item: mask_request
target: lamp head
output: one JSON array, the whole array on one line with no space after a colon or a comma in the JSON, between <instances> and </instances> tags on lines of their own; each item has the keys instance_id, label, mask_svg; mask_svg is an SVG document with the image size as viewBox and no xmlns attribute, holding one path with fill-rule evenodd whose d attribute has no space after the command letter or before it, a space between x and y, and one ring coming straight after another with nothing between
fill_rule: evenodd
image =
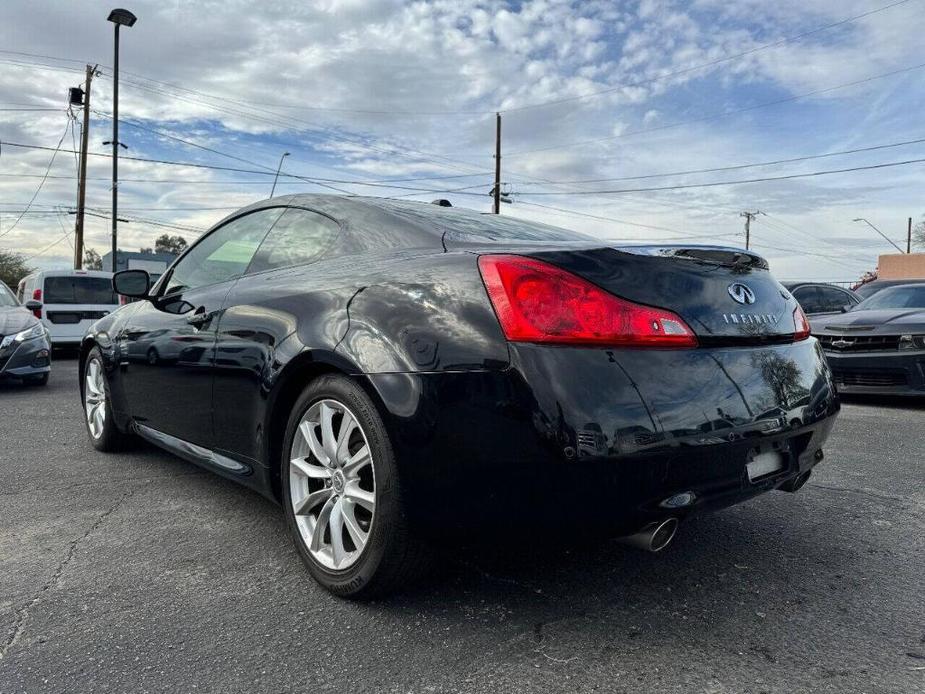
<instances>
[{"instance_id":1,"label":"lamp head","mask_svg":"<svg viewBox=\"0 0 925 694\"><path fill-rule=\"evenodd\" d=\"M116 24L131 27L136 23L137 17L129 11L121 8L116 8L111 11L107 19Z\"/></svg>"}]
</instances>

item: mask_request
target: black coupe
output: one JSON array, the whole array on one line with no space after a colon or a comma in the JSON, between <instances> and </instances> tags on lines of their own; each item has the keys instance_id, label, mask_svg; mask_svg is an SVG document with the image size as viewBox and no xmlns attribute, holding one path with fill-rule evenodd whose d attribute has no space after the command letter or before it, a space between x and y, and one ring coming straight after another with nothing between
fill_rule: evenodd
<instances>
[{"instance_id":1,"label":"black coupe","mask_svg":"<svg viewBox=\"0 0 925 694\"><path fill-rule=\"evenodd\" d=\"M824 357L797 303L770 274L765 260L750 251L704 246L620 246L541 224L436 205L354 197L303 195L265 200L225 218L181 256L152 288L145 272L130 269L114 276L116 292L141 299L96 322L80 352L81 388L91 442L100 450L115 450L133 434L257 490L282 504L295 544L313 576L334 593L359 597L383 593L413 576L428 553L423 547L456 536L549 538L558 535L621 535L655 551L670 542L678 521L695 512L730 505L771 489L797 490L817 463L839 407Z\"/></svg>"},{"instance_id":2,"label":"black coupe","mask_svg":"<svg viewBox=\"0 0 925 694\"><path fill-rule=\"evenodd\" d=\"M860 394L925 395L925 282L888 287L877 292L846 313L814 323L814 333L821 343L830 363L838 389L842 392Z\"/></svg>"}]
</instances>

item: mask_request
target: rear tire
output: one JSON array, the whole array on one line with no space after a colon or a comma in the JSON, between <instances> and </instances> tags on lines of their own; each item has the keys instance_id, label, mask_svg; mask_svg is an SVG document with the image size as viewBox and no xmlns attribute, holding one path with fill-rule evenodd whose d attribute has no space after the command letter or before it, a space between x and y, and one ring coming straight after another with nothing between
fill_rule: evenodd
<instances>
[{"instance_id":1,"label":"rear tire","mask_svg":"<svg viewBox=\"0 0 925 694\"><path fill-rule=\"evenodd\" d=\"M407 519L393 450L385 425L370 397L356 383L341 375L325 375L310 383L292 408L282 449L282 500L290 533L304 563L315 580L336 596L354 599L367 599L382 596L412 582L423 574L429 559L427 551L411 533Z\"/></svg>"},{"instance_id":2,"label":"rear tire","mask_svg":"<svg viewBox=\"0 0 925 694\"><path fill-rule=\"evenodd\" d=\"M97 450L108 452L123 450L132 438L119 430L115 423L112 411L110 391L102 354L96 346L89 353L84 366L81 392L84 409L84 420L90 442Z\"/></svg>"}]
</instances>

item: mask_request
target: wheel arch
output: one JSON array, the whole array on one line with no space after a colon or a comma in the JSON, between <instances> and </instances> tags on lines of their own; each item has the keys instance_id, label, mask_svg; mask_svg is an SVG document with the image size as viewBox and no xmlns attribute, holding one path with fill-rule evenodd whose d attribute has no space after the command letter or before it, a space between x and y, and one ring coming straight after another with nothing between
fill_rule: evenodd
<instances>
[{"instance_id":1,"label":"wheel arch","mask_svg":"<svg viewBox=\"0 0 925 694\"><path fill-rule=\"evenodd\" d=\"M305 349L283 366L276 379L267 404L265 424L265 449L271 494L279 502L282 497L281 463L282 449L286 429L292 409L301 394L310 383L323 375L339 375L349 379L361 387L372 400L381 416L385 417L384 404L376 390L351 362L335 354L327 354Z\"/></svg>"}]
</instances>

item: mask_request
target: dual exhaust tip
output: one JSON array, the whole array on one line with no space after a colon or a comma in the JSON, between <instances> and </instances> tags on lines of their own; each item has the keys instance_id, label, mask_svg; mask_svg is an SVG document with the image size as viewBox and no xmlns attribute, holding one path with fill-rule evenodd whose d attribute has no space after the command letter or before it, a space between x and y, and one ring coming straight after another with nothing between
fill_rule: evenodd
<instances>
[{"instance_id":1,"label":"dual exhaust tip","mask_svg":"<svg viewBox=\"0 0 925 694\"><path fill-rule=\"evenodd\" d=\"M676 518L670 518L649 524L635 534L619 538L622 543L651 552L659 552L669 545L673 539L677 530L679 522Z\"/></svg>"}]
</instances>

